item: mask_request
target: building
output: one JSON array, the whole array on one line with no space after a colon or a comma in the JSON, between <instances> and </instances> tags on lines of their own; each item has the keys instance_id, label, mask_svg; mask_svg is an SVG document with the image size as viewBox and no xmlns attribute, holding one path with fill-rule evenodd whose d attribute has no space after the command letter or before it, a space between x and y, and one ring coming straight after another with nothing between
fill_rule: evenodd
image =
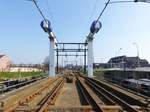
<instances>
[{"instance_id":1,"label":"building","mask_svg":"<svg viewBox=\"0 0 150 112\"><path fill-rule=\"evenodd\" d=\"M149 62L145 59L141 59L138 57L128 57L124 55L125 56L120 56L111 58L108 62L109 63L111 67L117 67L121 68L125 67L129 68L144 67L148 67L149 66Z\"/></svg>"},{"instance_id":2,"label":"building","mask_svg":"<svg viewBox=\"0 0 150 112\"><path fill-rule=\"evenodd\" d=\"M38 72L42 71L42 70L38 68L28 67L11 67L10 70L10 72Z\"/></svg>"},{"instance_id":3,"label":"building","mask_svg":"<svg viewBox=\"0 0 150 112\"><path fill-rule=\"evenodd\" d=\"M0 55L0 72L5 71L9 71L10 69L11 62L9 57L6 55Z\"/></svg>"},{"instance_id":4,"label":"building","mask_svg":"<svg viewBox=\"0 0 150 112\"><path fill-rule=\"evenodd\" d=\"M10 72L41 72L42 70L42 65L38 64L25 64L21 63L23 64L12 64L10 70Z\"/></svg>"},{"instance_id":5,"label":"building","mask_svg":"<svg viewBox=\"0 0 150 112\"><path fill-rule=\"evenodd\" d=\"M94 63L93 66L95 68L110 68L110 64L108 63Z\"/></svg>"}]
</instances>

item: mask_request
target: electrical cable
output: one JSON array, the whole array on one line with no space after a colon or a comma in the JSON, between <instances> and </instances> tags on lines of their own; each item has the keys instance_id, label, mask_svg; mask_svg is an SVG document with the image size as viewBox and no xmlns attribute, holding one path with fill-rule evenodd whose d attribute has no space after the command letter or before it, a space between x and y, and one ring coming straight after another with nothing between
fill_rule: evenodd
<instances>
[{"instance_id":1,"label":"electrical cable","mask_svg":"<svg viewBox=\"0 0 150 112\"><path fill-rule=\"evenodd\" d=\"M130 0L128 1L119 1L109 2L109 4L120 3L125 3L134 2L136 1L132 1Z\"/></svg>"},{"instance_id":2,"label":"electrical cable","mask_svg":"<svg viewBox=\"0 0 150 112\"><path fill-rule=\"evenodd\" d=\"M47 20L42 11L35 0L32 0L39 12L43 18L46 24L47 24ZM58 42L59 43L57 39L58 38L55 38L57 42L56 44L56 46ZM59 45L59 47L60 47L60 46Z\"/></svg>"},{"instance_id":3,"label":"electrical cable","mask_svg":"<svg viewBox=\"0 0 150 112\"><path fill-rule=\"evenodd\" d=\"M43 13L39 7L36 1L34 0L32 0L39 12L43 18L46 23L47 23L47 20Z\"/></svg>"},{"instance_id":4,"label":"electrical cable","mask_svg":"<svg viewBox=\"0 0 150 112\"><path fill-rule=\"evenodd\" d=\"M109 4L122 3L137 2L141 2L150 3L150 1L148 0L147 1L145 0L137 1L139 0L133 0L135 1L131 0L127 0L125 1L117 1L109 2Z\"/></svg>"},{"instance_id":5,"label":"electrical cable","mask_svg":"<svg viewBox=\"0 0 150 112\"><path fill-rule=\"evenodd\" d=\"M110 1L111 0L108 0L108 1L105 5L102 11L98 17L96 21L96 24L104 12Z\"/></svg>"}]
</instances>

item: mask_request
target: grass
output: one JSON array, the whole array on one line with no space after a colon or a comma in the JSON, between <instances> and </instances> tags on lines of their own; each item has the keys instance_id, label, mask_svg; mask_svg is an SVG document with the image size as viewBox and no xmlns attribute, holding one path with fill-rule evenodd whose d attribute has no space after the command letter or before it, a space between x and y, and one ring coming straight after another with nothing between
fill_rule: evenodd
<instances>
[{"instance_id":1,"label":"grass","mask_svg":"<svg viewBox=\"0 0 150 112\"><path fill-rule=\"evenodd\" d=\"M95 77L97 75L103 75L105 70L106 69L100 68L96 69L94 69L94 73Z\"/></svg>"},{"instance_id":2,"label":"grass","mask_svg":"<svg viewBox=\"0 0 150 112\"><path fill-rule=\"evenodd\" d=\"M103 75L104 74L104 70L105 72L106 70L102 68L95 68L93 72L94 76L99 75ZM80 69L82 70L79 72L84 73L84 69ZM88 73L88 72L87 70L85 75L89 74Z\"/></svg>"},{"instance_id":3,"label":"grass","mask_svg":"<svg viewBox=\"0 0 150 112\"><path fill-rule=\"evenodd\" d=\"M0 72L0 78L18 78L23 77L21 78L28 77L37 77L43 75L42 72Z\"/></svg>"}]
</instances>

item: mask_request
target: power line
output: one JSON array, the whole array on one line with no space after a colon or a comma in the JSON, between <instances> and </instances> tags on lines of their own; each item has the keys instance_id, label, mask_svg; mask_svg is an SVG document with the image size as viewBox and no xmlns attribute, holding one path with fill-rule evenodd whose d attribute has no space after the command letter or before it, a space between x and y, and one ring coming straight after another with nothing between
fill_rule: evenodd
<instances>
[{"instance_id":1,"label":"power line","mask_svg":"<svg viewBox=\"0 0 150 112\"><path fill-rule=\"evenodd\" d=\"M47 24L47 20L42 11L35 0L32 0L39 12L43 18L46 24ZM58 38L55 38L57 42L56 44L56 46L58 42L59 43L57 39ZM59 45L59 47L60 47L60 46Z\"/></svg>"},{"instance_id":2,"label":"power line","mask_svg":"<svg viewBox=\"0 0 150 112\"><path fill-rule=\"evenodd\" d=\"M86 25L87 26L89 27L89 23L94 15L94 13L96 9L98 2L98 0L95 0L91 11L90 15L88 19L88 21ZM86 32L87 29L86 28L84 32ZM85 40L85 39L84 38L84 40Z\"/></svg>"},{"instance_id":3,"label":"power line","mask_svg":"<svg viewBox=\"0 0 150 112\"><path fill-rule=\"evenodd\" d=\"M109 4L119 3L123 3L136 2L141 2L150 3L150 0L127 0L123 1L117 1L109 2Z\"/></svg>"},{"instance_id":4,"label":"power line","mask_svg":"<svg viewBox=\"0 0 150 112\"><path fill-rule=\"evenodd\" d=\"M104 12L108 5L110 1L111 0L108 0L100 14L96 20L95 22L94 20L95 24L94 22L95 26L99 21L100 18ZM89 37L93 36L95 33L96 32L91 33L91 31L88 36Z\"/></svg>"},{"instance_id":5,"label":"power line","mask_svg":"<svg viewBox=\"0 0 150 112\"><path fill-rule=\"evenodd\" d=\"M53 24L54 20L53 14L51 8L51 4L50 6L49 0L45 0L45 1L47 8L47 12L49 13L48 16L49 14Z\"/></svg>"},{"instance_id":6,"label":"power line","mask_svg":"<svg viewBox=\"0 0 150 112\"><path fill-rule=\"evenodd\" d=\"M109 4L120 3L125 3L134 2L136 1L128 0L126 1L117 1L109 2Z\"/></svg>"},{"instance_id":7,"label":"power line","mask_svg":"<svg viewBox=\"0 0 150 112\"><path fill-rule=\"evenodd\" d=\"M92 18L96 9L98 0L96 0L94 3L93 10L92 8L91 16L88 18L91 19Z\"/></svg>"},{"instance_id":8,"label":"power line","mask_svg":"<svg viewBox=\"0 0 150 112\"><path fill-rule=\"evenodd\" d=\"M32 0L39 12L43 18L46 23L47 23L47 20L43 13L39 7L36 1L34 0Z\"/></svg>"},{"instance_id":9,"label":"power line","mask_svg":"<svg viewBox=\"0 0 150 112\"><path fill-rule=\"evenodd\" d=\"M104 12L110 1L111 0L108 0L108 1L105 5L102 11L98 17L96 21L96 24Z\"/></svg>"}]
</instances>

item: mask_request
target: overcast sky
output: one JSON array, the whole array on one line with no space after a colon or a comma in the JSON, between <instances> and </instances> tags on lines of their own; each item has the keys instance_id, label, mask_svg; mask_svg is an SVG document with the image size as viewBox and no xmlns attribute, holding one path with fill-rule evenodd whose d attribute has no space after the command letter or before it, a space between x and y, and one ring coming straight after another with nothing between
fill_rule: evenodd
<instances>
[{"instance_id":1,"label":"overcast sky","mask_svg":"<svg viewBox=\"0 0 150 112\"><path fill-rule=\"evenodd\" d=\"M117 4L109 5L101 18L102 25L102 29L95 35L94 44L94 56L96 62L107 62L109 58L120 55L137 56L136 47L133 42L137 43L139 47L139 53L141 58L144 58L150 61L150 12L150 4L142 3L125 3L123 4ZM49 42L47 36L43 31L40 26L40 22L42 21L42 18L35 7L33 3L28 1L22 0L1 0L0 3L0 53L8 54L14 63L41 63L48 54ZM89 29L92 21L96 19L99 14L104 6L105 0L37 0L39 5L47 18L51 21L53 29L57 37L60 42L84 42L85 37L89 33ZM120 47L123 49L119 51Z\"/></svg>"}]
</instances>

